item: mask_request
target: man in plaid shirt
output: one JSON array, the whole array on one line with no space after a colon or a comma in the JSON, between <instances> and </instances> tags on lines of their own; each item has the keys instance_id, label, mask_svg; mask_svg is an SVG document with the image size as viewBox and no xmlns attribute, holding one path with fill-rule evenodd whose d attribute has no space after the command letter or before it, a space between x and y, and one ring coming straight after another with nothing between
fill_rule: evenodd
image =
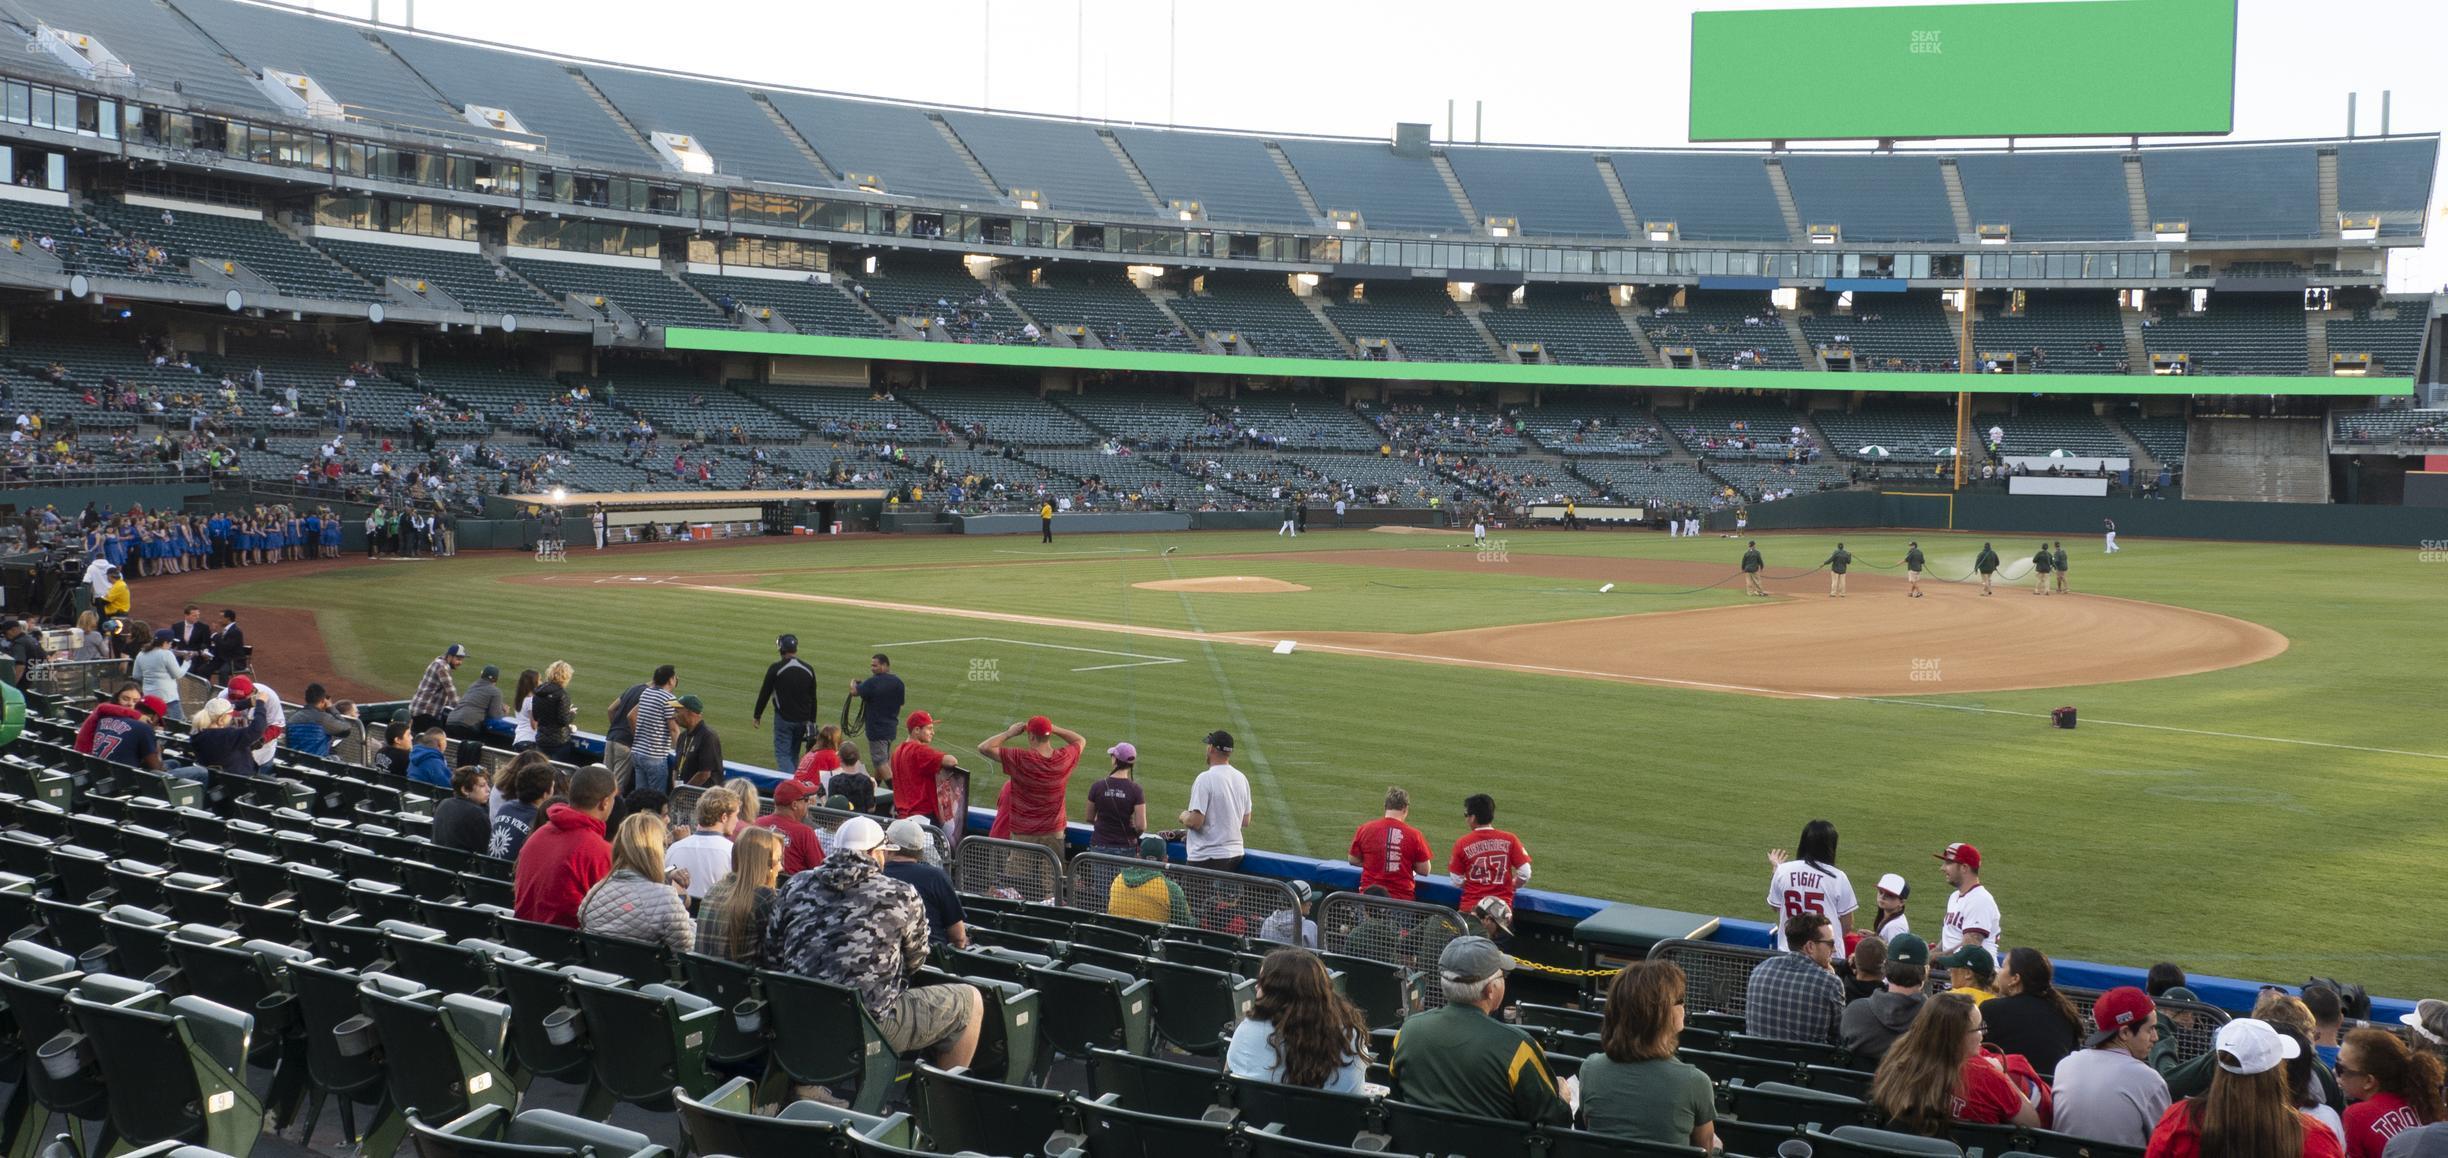
<instances>
[{"instance_id":1,"label":"man in plaid shirt","mask_svg":"<svg viewBox=\"0 0 2448 1158\"><path fill-rule=\"evenodd\" d=\"M421 735L428 730L442 727L446 718L459 701L453 673L468 653L464 646L454 643L445 652L430 663L421 678L410 705L412 733Z\"/></svg>"},{"instance_id":2,"label":"man in plaid shirt","mask_svg":"<svg viewBox=\"0 0 2448 1158\"><path fill-rule=\"evenodd\" d=\"M1845 986L1832 967L1839 943L1827 917L1820 914L1803 914L1789 918L1783 927L1790 951L1760 963L1750 974L1746 995L1746 1033L1753 1036L1818 1043L1835 1043L1845 1003Z\"/></svg>"}]
</instances>

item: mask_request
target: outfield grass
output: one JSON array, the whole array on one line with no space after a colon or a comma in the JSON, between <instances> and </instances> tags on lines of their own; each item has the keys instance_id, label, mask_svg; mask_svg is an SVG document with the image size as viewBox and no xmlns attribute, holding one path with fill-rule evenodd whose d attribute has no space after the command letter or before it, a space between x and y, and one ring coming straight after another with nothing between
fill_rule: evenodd
<instances>
[{"instance_id":1,"label":"outfield grass","mask_svg":"<svg viewBox=\"0 0 2448 1158\"><path fill-rule=\"evenodd\" d=\"M215 600L313 608L343 675L405 693L440 646L455 639L509 670L568 659L584 726L600 726L600 707L658 661L681 666L683 690L703 695L733 759L763 762L771 745L746 719L774 634L796 631L832 705L875 644L891 643L913 701L946 721L940 741L955 751L1039 711L1082 731L1097 749L1124 738L1138 744L1155 816L1179 808L1209 728L1234 730L1258 797L1255 844L1333 859L1388 783L1412 790L1415 822L1442 845L1458 833L1461 796L1488 790L1533 852L1543 888L1762 918L1766 849L1790 845L1805 820L1824 815L1845 834L1841 861L1861 888L1887 870L1915 881L1922 927L1935 928L1945 889L1930 851L1953 839L1979 844L2005 915L2005 939L2065 956L2284 980L2331 972L2401 997L2435 995L2444 953L2400 928L2431 900L2418 867L2448 858L2448 837L2426 822L2448 754L2434 727L2441 567L2393 550L2141 541L2106 559L2095 536L2070 542L2077 590L2180 604L2264 623L2292 640L2286 653L2259 664L2192 676L2041 691L1847 701L1782 700L1355 657L954 619L598 579L614 575L739 574L738 586L1208 631L1417 631L1717 604L1726 592L1627 587L1599 599L1580 582L1515 574L1370 568L1302 560L1313 549L1452 549L1443 538L1327 531L1291 543L1268 534L1069 537L1048 550L1021 538L816 541L694 551L574 556L551 587L502 581L548 570L522 558L484 557L242 582ZM1509 552L1732 563L1739 543L1593 533L1510 535ZM1141 579L1238 573L1288 579L1315 590L1279 595L1188 595L1131 588ZM1828 553L1835 535L1763 536L1771 571L1805 571ZM1979 538L1922 534L1936 575L1965 573ZM1863 562L1900 558L1904 535L1844 535ZM2030 715L2067 702L2080 705L2086 726L2062 733ZM1998 541L2008 559L2031 553L2028 539Z\"/></svg>"}]
</instances>

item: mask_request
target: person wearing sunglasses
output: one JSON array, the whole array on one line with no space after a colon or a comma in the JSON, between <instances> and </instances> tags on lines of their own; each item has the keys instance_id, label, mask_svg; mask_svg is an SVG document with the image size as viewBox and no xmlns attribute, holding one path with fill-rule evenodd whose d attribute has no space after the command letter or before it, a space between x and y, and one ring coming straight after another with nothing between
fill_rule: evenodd
<instances>
[{"instance_id":1,"label":"person wearing sunglasses","mask_svg":"<svg viewBox=\"0 0 2448 1158\"><path fill-rule=\"evenodd\" d=\"M1982 1047L1986 1031L1980 1008L1962 994L1944 993L1928 999L1913 1024L1882 1058L1872 1084L1870 1101L1888 1119L1890 1129L1933 1136L1945 1135L1955 1122L2041 1127L2038 1108L2022 1094L1997 1060L1984 1054Z\"/></svg>"},{"instance_id":2,"label":"person wearing sunglasses","mask_svg":"<svg viewBox=\"0 0 2448 1158\"><path fill-rule=\"evenodd\" d=\"M1845 986L1832 966L1838 951L1837 934L1827 915L1807 912L1787 918L1782 929L1789 951L1760 963L1750 974L1746 989L1745 1032L1753 1036L1818 1043L1835 1043L1845 1003Z\"/></svg>"}]
</instances>

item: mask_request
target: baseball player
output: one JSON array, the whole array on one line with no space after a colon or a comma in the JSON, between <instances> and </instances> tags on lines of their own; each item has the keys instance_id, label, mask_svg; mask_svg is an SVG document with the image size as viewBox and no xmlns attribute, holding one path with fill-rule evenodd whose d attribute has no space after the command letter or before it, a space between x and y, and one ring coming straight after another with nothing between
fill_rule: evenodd
<instances>
[{"instance_id":1,"label":"baseball player","mask_svg":"<svg viewBox=\"0 0 2448 1158\"><path fill-rule=\"evenodd\" d=\"M2104 519L2105 553L2116 553L2119 549L2117 542L2117 527L2112 519Z\"/></svg>"},{"instance_id":2,"label":"baseball player","mask_svg":"<svg viewBox=\"0 0 2448 1158\"><path fill-rule=\"evenodd\" d=\"M1999 568L2000 560L1990 543L1984 542L1982 549L1976 559L1975 568L1981 579L1981 595L1986 596L1992 594L1992 587L1995 573Z\"/></svg>"},{"instance_id":3,"label":"baseball player","mask_svg":"<svg viewBox=\"0 0 2448 1158\"><path fill-rule=\"evenodd\" d=\"M1297 500L1287 500L1282 512L1282 520L1277 533L1281 536L1298 537L1298 525Z\"/></svg>"},{"instance_id":4,"label":"baseball player","mask_svg":"<svg viewBox=\"0 0 2448 1158\"><path fill-rule=\"evenodd\" d=\"M2069 558L2060 540L2052 543L2052 561L2054 569L2054 591L2061 594L2069 592L2067 577Z\"/></svg>"},{"instance_id":5,"label":"baseball player","mask_svg":"<svg viewBox=\"0 0 2448 1158\"><path fill-rule=\"evenodd\" d=\"M1694 516L1687 520L1686 533L1687 537L1698 537L1701 533L1701 518Z\"/></svg>"},{"instance_id":6,"label":"baseball player","mask_svg":"<svg viewBox=\"0 0 2448 1158\"><path fill-rule=\"evenodd\" d=\"M1768 594L1764 589L1760 576L1763 565L1763 560L1755 541L1751 541L1741 559L1740 567L1743 573L1748 595L1764 597Z\"/></svg>"},{"instance_id":7,"label":"baseball player","mask_svg":"<svg viewBox=\"0 0 2448 1158\"><path fill-rule=\"evenodd\" d=\"M2049 592L2053 567L2053 557L2047 544L2043 543L2033 557L2035 583L2034 594L2046 596Z\"/></svg>"},{"instance_id":8,"label":"baseball player","mask_svg":"<svg viewBox=\"0 0 2448 1158\"><path fill-rule=\"evenodd\" d=\"M1840 541L1831 555L1822 565L1830 569L1831 577L1830 598L1843 597L1846 593L1846 575L1853 557Z\"/></svg>"},{"instance_id":9,"label":"baseball player","mask_svg":"<svg viewBox=\"0 0 2448 1158\"><path fill-rule=\"evenodd\" d=\"M1487 542L1486 530L1484 515L1475 515L1473 523L1473 537L1474 545L1478 547L1485 547Z\"/></svg>"},{"instance_id":10,"label":"baseball player","mask_svg":"<svg viewBox=\"0 0 2448 1158\"><path fill-rule=\"evenodd\" d=\"M1925 564L1925 557L1916 541L1910 541L1903 562L1908 580L1908 598L1923 598L1923 593L1917 584Z\"/></svg>"}]
</instances>

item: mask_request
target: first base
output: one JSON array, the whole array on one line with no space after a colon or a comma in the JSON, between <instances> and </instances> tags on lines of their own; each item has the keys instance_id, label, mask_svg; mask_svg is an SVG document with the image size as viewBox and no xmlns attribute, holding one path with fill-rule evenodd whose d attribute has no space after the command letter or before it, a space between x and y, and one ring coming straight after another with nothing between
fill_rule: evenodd
<instances>
[{"instance_id":1,"label":"first base","mask_svg":"<svg viewBox=\"0 0 2448 1158\"><path fill-rule=\"evenodd\" d=\"M1296 646L1296 641L1288 640L1281 640L1272 648L1273 654L1284 655L1292 654Z\"/></svg>"},{"instance_id":2,"label":"first base","mask_svg":"<svg viewBox=\"0 0 2448 1158\"><path fill-rule=\"evenodd\" d=\"M1616 585L1610 582L1605 584L1599 589L1600 593L1610 592Z\"/></svg>"}]
</instances>

